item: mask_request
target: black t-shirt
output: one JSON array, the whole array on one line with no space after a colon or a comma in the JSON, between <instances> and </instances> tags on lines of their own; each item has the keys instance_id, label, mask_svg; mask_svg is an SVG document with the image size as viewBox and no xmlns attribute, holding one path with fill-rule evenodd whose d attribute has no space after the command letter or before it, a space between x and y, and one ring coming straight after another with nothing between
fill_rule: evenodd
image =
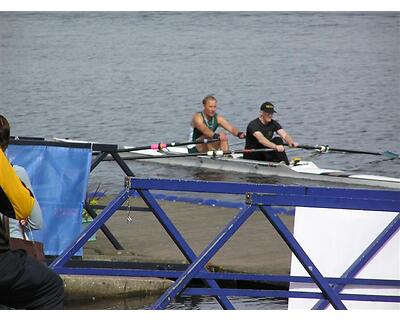
<instances>
[{"instance_id":1,"label":"black t-shirt","mask_svg":"<svg viewBox=\"0 0 400 320\"><path fill-rule=\"evenodd\" d=\"M280 124L277 121L273 120L267 124L264 125L259 118L255 118L257 119L252 120L247 127L246 134L246 138L245 149L261 149L266 147L260 144L253 134L258 131L262 133L267 139L271 141L275 131L276 132L282 128Z\"/></svg>"}]
</instances>

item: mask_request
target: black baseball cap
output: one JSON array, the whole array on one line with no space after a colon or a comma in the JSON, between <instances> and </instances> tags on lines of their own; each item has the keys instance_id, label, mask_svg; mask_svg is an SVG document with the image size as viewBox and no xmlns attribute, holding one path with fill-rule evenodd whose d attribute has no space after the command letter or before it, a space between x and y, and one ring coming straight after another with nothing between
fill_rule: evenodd
<instances>
[{"instance_id":1,"label":"black baseball cap","mask_svg":"<svg viewBox=\"0 0 400 320\"><path fill-rule=\"evenodd\" d=\"M265 102L261 105L260 110L268 113L276 113L276 111L274 109L274 105L270 102Z\"/></svg>"}]
</instances>

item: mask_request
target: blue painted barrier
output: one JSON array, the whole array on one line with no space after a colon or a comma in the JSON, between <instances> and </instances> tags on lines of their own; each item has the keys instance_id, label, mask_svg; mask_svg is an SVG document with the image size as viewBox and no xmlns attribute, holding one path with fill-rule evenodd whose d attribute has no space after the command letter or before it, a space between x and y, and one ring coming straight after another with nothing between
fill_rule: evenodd
<instances>
[{"instance_id":1,"label":"blue painted barrier","mask_svg":"<svg viewBox=\"0 0 400 320\"><path fill-rule=\"evenodd\" d=\"M335 309L346 309L343 300L400 302L400 296L372 294L344 294L340 292L344 285L355 283L359 285L369 285L380 284L386 286L400 288L400 279L354 279L358 271L370 261L374 256L400 228L400 215L399 213L340 278L324 277L302 247L280 219L276 210L272 210L272 206L294 206L372 210L400 212L400 191L390 191L355 189L325 188L317 188L298 186L289 186L177 180L163 179L140 179L127 177L125 188L77 238L50 266L58 273L89 275L89 274L170 278L177 279L154 304L152 309L164 309L177 295L207 295L214 296L225 310L235 308L227 297L232 296L273 297L293 297L311 299L321 299L314 308L321 308L328 301ZM75 252L81 248L87 241L122 205L134 193L138 193L188 261L189 265L185 271L177 271L126 269L76 268L66 267L66 264ZM205 269L206 264L247 220L259 208L307 271L310 277L276 276L271 275L211 273ZM243 206L237 214L198 257L191 248L160 206L152 192L154 190L234 194L242 194L244 199ZM215 281L219 279L267 281L314 282L320 289L320 293L297 291L230 289L220 288ZM191 279L201 279L207 288L186 288Z\"/></svg>"}]
</instances>

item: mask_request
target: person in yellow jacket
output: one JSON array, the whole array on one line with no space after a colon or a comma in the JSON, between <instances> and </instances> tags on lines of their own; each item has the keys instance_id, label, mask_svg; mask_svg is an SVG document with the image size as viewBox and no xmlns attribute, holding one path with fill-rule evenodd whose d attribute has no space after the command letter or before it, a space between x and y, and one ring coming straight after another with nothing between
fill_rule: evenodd
<instances>
[{"instance_id":1,"label":"person in yellow jacket","mask_svg":"<svg viewBox=\"0 0 400 320\"><path fill-rule=\"evenodd\" d=\"M64 296L63 282L57 274L42 263L27 255L24 250L11 250L9 246L9 239L4 230L1 218L0 221L0 305L16 309L62 309ZM18 177L12 166L4 154L5 149L8 147L10 136L10 127L8 121L4 116L0 115L0 213L9 217L20 220L28 218L32 210L34 203L34 198L32 193L23 183Z\"/></svg>"},{"instance_id":2,"label":"person in yellow jacket","mask_svg":"<svg viewBox=\"0 0 400 320\"><path fill-rule=\"evenodd\" d=\"M20 220L21 219L26 219L30 215L34 202L33 196L31 192L22 182L19 178L6 157L5 156L2 149L0 152L0 212L9 217Z\"/></svg>"}]
</instances>

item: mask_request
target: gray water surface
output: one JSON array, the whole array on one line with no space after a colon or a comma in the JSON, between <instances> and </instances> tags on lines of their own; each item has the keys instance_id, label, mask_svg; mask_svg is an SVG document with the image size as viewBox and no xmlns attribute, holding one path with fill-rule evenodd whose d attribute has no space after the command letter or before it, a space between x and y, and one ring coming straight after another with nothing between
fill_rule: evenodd
<instances>
[{"instance_id":1,"label":"gray water surface","mask_svg":"<svg viewBox=\"0 0 400 320\"><path fill-rule=\"evenodd\" d=\"M65 304L65 308L71 310L97 310L101 309L108 310L138 310L149 309L153 303L157 300L158 296L144 296L142 297L136 297L120 299L95 300L82 302L73 302ZM237 310L287 310L287 299L256 298L234 297L229 299ZM166 309L173 310L221 310L222 308L213 297L201 297L195 296L193 297L179 297L170 304Z\"/></svg>"},{"instance_id":2,"label":"gray water surface","mask_svg":"<svg viewBox=\"0 0 400 320\"><path fill-rule=\"evenodd\" d=\"M107 143L136 146L160 142L187 141L190 121L193 113L201 109L201 99L208 94L215 94L219 102L219 112L244 131L248 122L257 117L260 104L267 100L274 102L278 111L276 118L300 144L327 144L333 147L364 150L400 152L400 107L399 100L400 78L400 13L396 12L110 12L0 12L0 110L12 123L12 134L19 135L74 138ZM315 158L318 166L400 177L400 161L371 156L332 153ZM193 169L177 169L131 163L132 168L139 176L151 176L193 178ZM114 178L106 168L98 171L101 179ZM231 143L241 142L232 136Z\"/></svg>"}]
</instances>

